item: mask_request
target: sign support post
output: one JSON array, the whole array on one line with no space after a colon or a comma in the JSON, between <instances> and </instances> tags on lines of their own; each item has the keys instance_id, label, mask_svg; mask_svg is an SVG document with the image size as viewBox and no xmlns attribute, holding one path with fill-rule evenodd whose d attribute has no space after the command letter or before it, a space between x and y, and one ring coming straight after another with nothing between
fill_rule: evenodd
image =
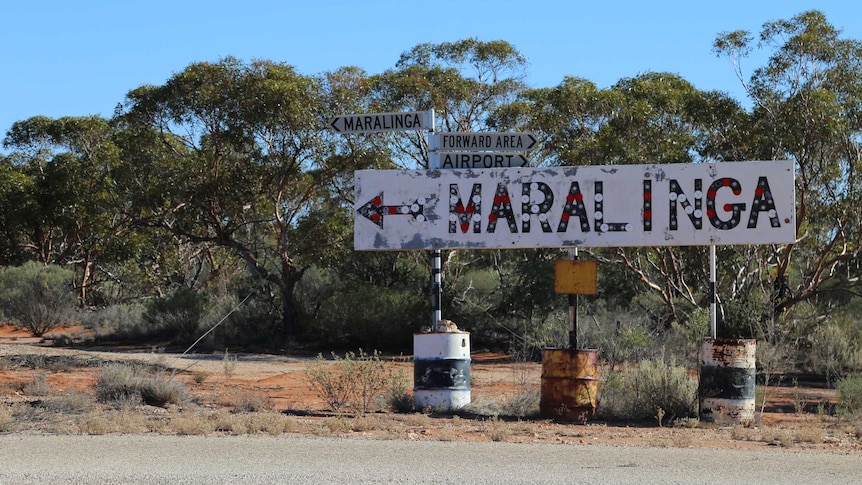
<instances>
[{"instance_id":1,"label":"sign support post","mask_svg":"<svg viewBox=\"0 0 862 485\"><path fill-rule=\"evenodd\" d=\"M431 327L433 332L437 332L439 321L442 320L442 253L440 249L434 249L432 252L432 282L431 289L432 311L432 323ZM440 169L440 164L439 154L429 146L429 169ZM433 139L436 125L434 110L431 108L430 113L429 139Z\"/></svg>"},{"instance_id":2,"label":"sign support post","mask_svg":"<svg viewBox=\"0 0 862 485\"><path fill-rule=\"evenodd\" d=\"M709 286L710 290L710 325L712 338L715 339L717 335L717 310L716 265L716 248L714 244L710 244L709 249L710 282Z\"/></svg>"}]
</instances>

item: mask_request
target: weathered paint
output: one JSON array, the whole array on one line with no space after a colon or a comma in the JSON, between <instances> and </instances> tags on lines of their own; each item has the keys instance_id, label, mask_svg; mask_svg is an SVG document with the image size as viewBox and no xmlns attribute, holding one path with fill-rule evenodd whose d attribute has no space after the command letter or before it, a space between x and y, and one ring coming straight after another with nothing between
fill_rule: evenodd
<instances>
[{"instance_id":1,"label":"weathered paint","mask_svg":"<svg viewBox=\"0 0 862 485\"><path fill-rule=\"evenodd\" d=\"M468 332L434 332L414 334L414 400L416 409L421 410L428 407L448 410L457 409L469 404L471 400L470 379L470 345Z\"/></svg>"},{"instance_id":2,"label":"weathered paint","mask_svg":"<svg viewBox=\"0 0 862 485\"><path fill-rule=\"evenodd\" d=\"M756 343L754 339L709 339L703 341L700 351L700 378L698 390L701 420L725 425L748 424L754 419L755 405Z\"/></svg>"},{"instance_id":3,"label":"weathered paint","mask_svg":"<svg viewBox=\"0 0 862 485\"><path fill-rule=\"evenodd\" d=\"M456 248L493 249L551 247L666 246L791 243L795 241L795 192L793 163L789 161L752 161L702 164L626 165L572 167L422 170L364 170L355 172L355 250L452 249Z\"/></svg>"},{"instance_id":4,"label":"weathered paint","mask_svg":"<svg viewBox=\"0 0 862 485\"><path fill-rule=\"evenodd\" d=\"M544 349L543 354L541 383L540 410L544 417L571 421L589 418L595 415L597 406L598 374L598 350Z\"/></svg>"},{"instance_id":5,"label":"weathered paint","mask_svg":"<svg viewBox=\"0 0 862 485\"><path fill-rule=\"evenodd\" d=\"M595 295L597 292L597 262L592 260L568 260L555 260L555 293L559 294L584 295Z\"/></svg>"}]
</instances>

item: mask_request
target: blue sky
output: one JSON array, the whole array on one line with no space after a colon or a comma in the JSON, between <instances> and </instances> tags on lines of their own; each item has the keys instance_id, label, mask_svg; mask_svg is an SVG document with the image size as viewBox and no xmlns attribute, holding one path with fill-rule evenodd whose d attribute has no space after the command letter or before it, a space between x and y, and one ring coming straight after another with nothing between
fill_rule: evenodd
<instances>
[{"instance_id":1,"label":"blue sky","mask_svg":"<svg viewBox=\"0 0 862 485\"><path fill-rule=\"evenodd\" d=\"M415 1L373 0L351 1L226 0L72 1L29 0L25 1L0 0L0 136L16 121L39 115L54 117L96 114L109 117L128 91L145 84L160 84L195 61L215 61L229 55L245 60L268 59L294 65L301 73L314 74L353 64L373 75L394 67L400 54L423 42L439 43L469 38L510 41L529 61L527 82L533 87L554 87L566 76L585 77L605 89L623 78L650 71L665 71L679 74L701 90L723 90L742 102L746 100L729 62L712 54L712 43L720 32L744 29L758 33L763 22L788 18L807 10L818 9L849 38L862 39L862 3L849 1L725 0L720 2L680 1L581 1L575 0ZM747 62L750 69L762 65L762 57Z\"/></svg>"}]
</instances>

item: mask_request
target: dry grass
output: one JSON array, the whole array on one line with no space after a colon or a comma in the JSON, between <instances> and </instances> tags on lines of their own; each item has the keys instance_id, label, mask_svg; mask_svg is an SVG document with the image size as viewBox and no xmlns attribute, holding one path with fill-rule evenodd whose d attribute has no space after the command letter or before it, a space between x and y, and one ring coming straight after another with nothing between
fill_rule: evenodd
<instances>
[{"instance_id":1,"label":"dry grass","mask_svg":"<svg viewBox=\"0 0 862 485\"><path fill-rule=\"evenodd\" d=\"M823 416L807 413L798 416L789 411L786 421L767 419L753 427L717 428L694 418L676 420L673 427L658 428L655 420L637 425L591 421L579 424L559 423L543 419L533 413L535 383L516 370L507 377L508 369L484 378L487 383L505 382L504 391L489 392L474 387L472 404L457 413L438 411L428 414L413 412L380 412L339 414L320 411L321 404L308 404L302 392L290 396L292 407L285 407L285 390L292 382L283 378L267 380L264 387L246 376L247 369L237 369L230 381L221 381L221 362L216 358L199 383L191 371L165 382L189 381L188 396L175 403L158 407L145 404L139 394L119 392L123 386L114 386L114 399L96 400L98 388L92 384L100 371L111 366L93 358L58 358L36 355L0 359L7 370L0 386L0 432L37 432L67 434L149 433L191 435L282 435L286 433L325 436L452 441L591 443L686 447L727 446L751 448L770 446L814 448L862 453L862 417L853 415ZM128 381L117 378L114 382L131 382L133 390L137 378L160 379L170 371L157 372L151 365L135 364L126 366ZM91 385L86 389L69 385L57 373L79 369L86 365ZM396 382L396 394L403 396L410 383ZM294 409L297 417L273 409ZM521 414L527 417L516 420L510 419Z\"/></svg>"}]
</instances>

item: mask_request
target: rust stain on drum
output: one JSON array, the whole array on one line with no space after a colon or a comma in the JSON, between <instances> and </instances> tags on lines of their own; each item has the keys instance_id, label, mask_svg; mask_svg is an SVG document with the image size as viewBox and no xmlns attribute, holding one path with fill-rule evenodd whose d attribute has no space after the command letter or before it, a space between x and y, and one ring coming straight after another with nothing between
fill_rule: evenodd
<instances>
[{"instance_id":1,"label":"rust stain on drum","mask_svg":"<svg viewBox=\"0 0 862 485\"><path fill-rule=\"evenodd\" d=\"M566 420L578 420L593 417L596 411L598 380L598 350L543 349L540 408L543 417Z\"/></svg>"}]
</instances>

